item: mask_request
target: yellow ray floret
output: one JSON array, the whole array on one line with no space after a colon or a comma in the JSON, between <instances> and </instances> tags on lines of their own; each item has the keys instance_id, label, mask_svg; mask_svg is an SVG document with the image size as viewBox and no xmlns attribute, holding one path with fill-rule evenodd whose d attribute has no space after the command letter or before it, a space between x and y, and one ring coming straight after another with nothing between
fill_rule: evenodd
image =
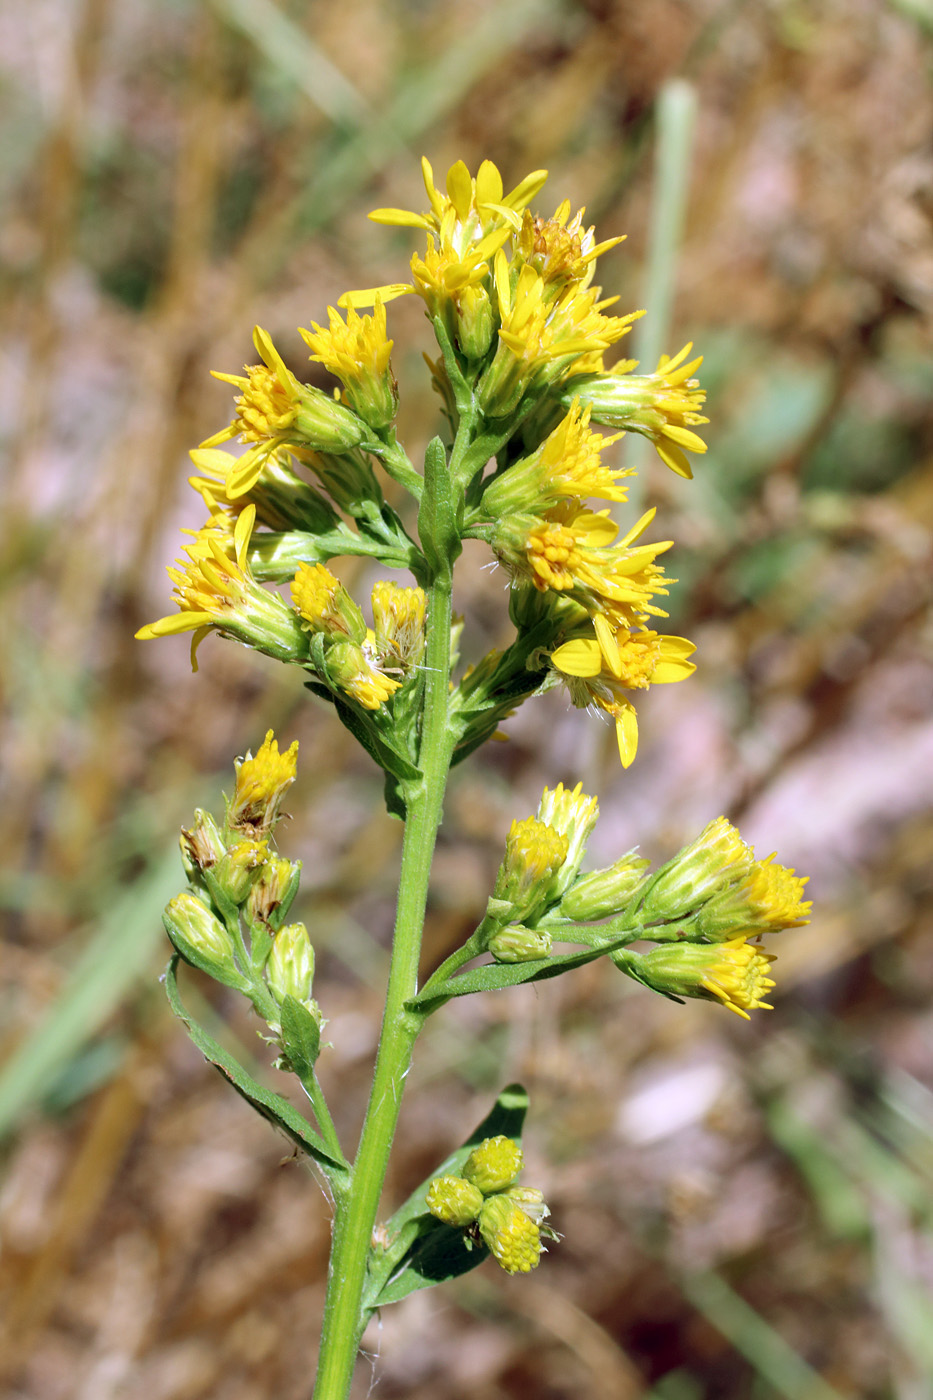
<instances>
[{"instance_id":1,"label":"yellow ray floret","mask_svg":"<svg viewBox=\"0 0 933 1400\"><path fill-rule=\"evenodd\" d=\"M146 625L136 633L137 638L146 640L187 631L194 631L222 623L225 618L248 603L251 581L246 557L249 541L255 521L256 507L251 505L239 514L234 531L232 556L228 551L229 545L213 522L204 527L185 550L190 559L177 561L178 567L167 570L175 586L173 596L180 611Z\"/></svg>"},{"instance_id":2,"label":"yellow ray floret","mask_svg":"<svg viewBox=\"0 0 933 1400\"><path fill-rule=\"evenodd\" d=\"M610 667L605 656L606 641L596 636L573 638L551 652L550 662L565 681L574 705L583 709L592 704L610 716L615 724L620 756L624 767L629 767L637 751L638 732L636 711L627 696L627 691L681 681L694 672L695 667L688 659L695 650L695 645L683 638L660 635L648 629L632 631L620 627L613 635L614 665Z\"/></svg>"},{"instance_id":3,"label":"yellow ray floret","mask_svg":"<svg viewBox=\"0 0 933 1400\"><path fill-rule=\"evenodd\" d=\"M447 172L446 195L436 188L432 167L426 158L422 158L422 172L430 209L423 213L395 208L380 208L372 211L369 216L374 222L419 228L439 233L444 216L452 212L460 223L466 223L473 216L480 228L494 221L515 219L540 190L547 179L547 172L543 170L532 172L505 196L500 170L490 161L483 161L474 180L463 161L457 161Z\"/></svg>"}]
</instances>

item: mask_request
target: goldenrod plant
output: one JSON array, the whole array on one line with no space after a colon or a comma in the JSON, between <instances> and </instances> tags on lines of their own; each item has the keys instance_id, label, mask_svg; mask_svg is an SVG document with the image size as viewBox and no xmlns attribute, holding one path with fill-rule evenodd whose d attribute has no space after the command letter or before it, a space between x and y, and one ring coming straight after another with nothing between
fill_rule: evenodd
<instances>
[{"instance_id":1,"label":"goldenrod plant","mask_svg":"<svg viewBox=\"0 0 933 1400\"><path fill-rule=\"evenodd\" d=\"M289 920L301 866L275 850L274 838L284 796L296 777L297 744L281 753L272 734L236 765L235 788L221 819L199 811L180 841L189 887L170 902L163 918L175 951L167 976L168 996L199 1048L317 1166L333 1199L333 1240L314 1397L339 1400L348 1393L362 1331L374 1312L418 1289L468 1271L490 1255L510 1274L531 1271L554 1234L540 1190L517 1184L527 1098L520 1085L505 1088L485 1120L388 1219L376 1218L408 1069L420 1030L452 999L558 976L600 958L665 997L715 1000L741 1017L769 1006L772 955L760 947L761 936L807 921L802 878L753 852L722 816L654 873L634 851L588 874L581 867L599 808L580 786L545 788L537 811L513 821L483 918L464 944L419 983L419 958L433 853L449 771L495 734L518 705L558 685L574 704L610 717L624 768L637 756L637 693L690 677L694 645L662 631L668 580L659 561L672 543L650 539L654 511L620 528L610 516L625 506L628 471L606 466L602 453L624 433L642 434L680 478L692 476L687 453L702 453L703 396L689 345L645 374L634 361L603 362L642 312L616 315L594 279L598 257L621 240L599 241L565 200L549 218L530 212L547 174L535 171L506 193L498 168L486 160L474 177L457 161L440 189L424 160L426 210L377 209L374 221L413 228L427 245L412 257L410 281L346 294L301 336L338 383L333 396L300 382L259 327L253 337L261 362L225 379L237 390L232 422L191 453L208 517L171 573L178 611L141 629L141 639L192 632L192 654L213 631L294 666L384 771L386 806L405 825L394 940L368 1110L355 1152L341 1143L316 1073L325 1019L313 996L313 929ZM295 1075L308 1097L311 1119L256 1081L189 1016L180 999L176 968L180 958L249 999L275 1051L277 1069ZM438 346L429 368L448 425L415 467L393 429L398 402L385 307L402 294L421 297ZM464 539L482 540L508 575L512 644L463 672L457 666L452 580ZM372 590L369 617L329 566L333 559L365 556L410 580L381 579ZM380 471L413 506L396 510L383 495ZM240 456L221 446L236 438L246 447Z\"/></svg>"}]
</instances>

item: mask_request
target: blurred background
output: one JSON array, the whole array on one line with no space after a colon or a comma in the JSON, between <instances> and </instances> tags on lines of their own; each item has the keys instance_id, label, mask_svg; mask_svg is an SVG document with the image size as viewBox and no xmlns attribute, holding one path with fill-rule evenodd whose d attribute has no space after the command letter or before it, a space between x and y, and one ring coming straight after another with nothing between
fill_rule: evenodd
<instances>
[{"instance_id":1,"label":"blurred background","mask_svg":"<svg viewBox=\"0 0 933 1400\"><path fill-rule=\"evenodd\" d=\"M610 732L554 694L529 704L451 784L426 938L429 963L456 945L479 917L511 818L532 813L544 783L584 781L603 809L591 856L603 864L632 846L661 860L723 811L758 849L811 876L814 922L776 939L777 1008L747 1024L704 1002L675 1007L597 964L562 980L455 1003L429 1026L412 1071L389 1188L399 1201L484 1114L501 1085L518 1077L531 1091L526 1180L544 1188L562 1239L532 1277L509 1279L491 1265L391 1309L368 1333L357 1393L428 1400L591 1397L595 1400L923 1400L933 1392L933 1063L931 527L933 523L933 9L927 0L472 0L455 6L420 0L36 0L0 12L3 512L0 533L3 624L2 907L7 930L0 970L0 1317L0 1392L18 1400L144 1396L149 1400L296 1400L310 1391L328 1241L328 1206L307 1170L201 1058L169 1013L157 979L167 956L159 909L181 885L177 828L231 785L231 763L270 728L302 748L280 850L306 862L299 907L319 952L315 991L330 1025L320 1071L340 1128L355 1142L375 1044L401 828L381 810L379 775L296 674L212 637L193 677L185 638L137 644L134 630L171 609L164 569L204 509L186 484L188 449L230 419L230 391L207 374L253 361L251 326L265 325L301 378L311 375L297 332L346 289L399 279L418 240L364 219L378 205L422 206L419 161L496 160L509 186L538 165L553 172L538 208L584 204L601 237L630 235L599 264L603 287L650 312L634 351L648 360L691 339L705 358L710 450L686 484L642 452L642 500L660 506L655 538L673 537L671 629L699 643L697 677L643 697L638 761L623 775ZM438 424L420 354L432 346L410 298L390 307L403 439L414 457ZM469 660L508 636L502 582L477 549L460 569ZM266 1082L284 1087L242 1007L191 976L190 1006Z\"/></svg>"}]
</instances>

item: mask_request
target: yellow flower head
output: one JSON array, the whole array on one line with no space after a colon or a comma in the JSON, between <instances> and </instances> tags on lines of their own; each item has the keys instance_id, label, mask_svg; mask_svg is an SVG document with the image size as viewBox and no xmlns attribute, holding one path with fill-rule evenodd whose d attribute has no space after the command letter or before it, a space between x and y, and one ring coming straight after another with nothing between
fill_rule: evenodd
<instances>
[{"instance_id":1,"label":"yellow flower head","mask_svg":"<svg viewBox=\"0 0 933 1400\"><path fill-rule=\"evenodd\" d=\"M564 200L551 219L542 219L525 210L520 230L515 241L517 258L534 268L544 281L559 288L572 282L582 291L593 278L597 257L624 241L624 237L615 237L596 244L594 227L582 230L583 208L570 220L570 202Z\"/></svg>"},{"instance_id":2,"label":"yellow flower head","mask_svg":"<svg viewBox=\"0 0 933 1400\"><path fill-rule=\"evenodd\" d=\"M322 633L331 641L346 640L359 644L366 638L366 625L362 613L343 585L324 565L302 563L290 586L290 590L295 607L312 632Z\"/></svg>"},{"instance_id":3,"label":"yellow flower head","mask_svg":"<svg viewBox=\"0 0 933 1400\"><path fill-rule=\"evenodd\" d=\"M226 483L227 495L231 500L243 495L255 485L268 458L284 443L338 452L357 446L362 440L363 428L357 417L321 391L300 383L284 363L267 332L256 326L253 335L254 345L262 358L263 364L246 367L245 377L213 371L214 376L241 389L236 401L236 415L229 425L199 445L207 450L238 436L253 445L238 460Z\"/></svg>"},{"instance_id":4,"label":"yellow flower head","mask_svg":"<svg viewBox=\"0 0 933 1400\"><path fill-rule=\"evenodd\" d=\"M382 672L372 655L370 645L363 646L348 642L336 642L326 652L326 666L328 679L366 709L376 710L387 701L402 683L389 677Z\"/></svg>"},{"instance_id":5,"label":"yellow flower head","mask_svg":"<svg viewBox=\"0 0 933 1400\"><path fill-rule=\"evenodd\" d=\"M353 307L348 308L346 323L335 308L328 307L329 327L325 329L312 321L313 331L301 329L300 334L313 352L311 359L321 363L343 383L350 406L374 429L384 428L393 420L398 404L397 386L389 364L393 343L387 336L386 313L381 297L376 296L373 316L360 316Z\"/></svg>"},{"instance_id":6,"label":"yellow flower head","mask_svg":"<svg viewBox=\"0 0 933 1400\"><path fill-rule=\"evenodd\" d=\"M485 1139L470 1153L463 1167L463 1176L486 1196L503 1190L511 1184L524 1168L522 1148L517 1142L503 1135Z\"/></svg>"},{"instance_id":7,"label":"yellow flower head","mask_svg":"<svg viewBox=\"0 0 933 1400\"><path fill-rule=\"evenodd\" d=\"M718 998L729 1009L749 1020L748 1011L754 1009L774 1009L765 999L775 984L768 974L774 957L747 943L743 934L717 946L715 959L708 964L702 974L699 985L711 999Z\"/></svg>"},{"instance_id":8,"label":"yellow flower head","mask_svg":"<svg viewBox=\"0 0 933 1400\"><path fill-rule=\"evenodd\" d=\"M763 861L756 861L744 884L750 921L756 928L781 929L803 925L809 921L812 903L802 899L803 891L809 877L798 877L794 870L775 864L773 853Z\"/></svg>"},{"instance_id":9,"label":"yellow flower head","mask_svg":"<svg viewBox=\"0 0 933 1400\"><path fill-rule=\"evenodd\" d=\"M477 389L478 397L488 414L497 417L511 413L525 391L539 384L552 384L569 376L601 372L603 352L623 337L643 312L639 311L615 318L602 314L617 298L598 301L601 288L593 287L583 292L571 283L554 300L553 289L530 264L523 264L514 283L504 252L498 252L493 266L501 325L500 344L490 367L484 372Z\"/></svg>"},{"instance_id":10,"label":"yellow flower head","mask_svg":"<svg viewBox=\"0 0 933 1400\"><path fill-rule=\"evenodd\" d=\"M640 624L644 615L666 616L652 599L667 592L663 568L655 562L657 555L669 549L672 541L635 544L653 519L654 510L648 512L616 543L617 528L606 511L590 512L575 501L565 500L539 517L517 516L497 520L491 538L492 548L516 577L531 581L539 592L548 590L569 594L596 618L598 640L607 647L606 658L614 668L614 650L606 642L614 627Z\"/></svg>"},{"instance_id":11,"label":"yellow flower head","mask_svg":"<svg viewBox=\"0 0 933 1400\"><path fill-rule=\"evenodd\" d=\"M273 732L269 730L255 757L250 753L235 762L236 784L233 800L228 805L226 822L229 828L258 838L272 830L278 820L281 801L296 777L298 742L294 742L286 752L280 754Z\"/></svg>"},{"instance_id":12,"label":"yellow flower head","mask_svg":"<svg viewBox=\"0 0 933 1400\"><path fill-rule=\"evenodd\" d=\"M547 171L535 171L505 195L501 175L493 162L484 161L474 179L462 160L455 163L447 173L446 194L436 188L430 163L422 159L422 171L430 208L422 213L394 208L382 208L371 211L369 218L378 223L422 229L429 235L425 259L412 259L413 281L345 293L338 302L343 308L373 305L377 295L384 302L415 291L424 296L433 311L443 296L451 296L488 275L487 263L521 223L521 212L546 181Z\"/></svg>"},{"instance_id":13,"label":"yellow flower head","mask_svg":"<svg viewBox=\"0 0 933 1400\"><path fill-rule=\"evenodd\" d=\"M621 502L626 499L626 487L620 484L622 478L634 475L632 470L614 471L602 465L600 453L603 448L613 445L621 435L605 438L589 428L590 413L575 400L567 413L534 453L518 461L490 483L483 495L482 510L493 517L531 511L541 512L567 498L579 503L589 498Z\"/></svg>"},{"instance_id":14,"label":"yellow flower head","mask_svg":"<svg viewBox=\"0 0 933 1400\"><path fill-rule=\"evenodd\" d=\"M550 656L550 664L560 673L568 688L573 704L582 709L594 704L614 719L621 760L624 767L629 767L636 754L638 735L636 711L626 695L627 690L646 689L653 684L673 683L687 678L696 668L688 659L696 647L684 638L660 635L648 629L632 631L621 628L611 634L614 664L610 667L605 658L609 637L576 637L559 646Z\"/></svg>"},{"instance_id":15,"label":"yellow flower head","mask_svg":"<svg viewBox=\"0 0 933 1400\"><path fill-rule=\"evenodd\" d=\"M425 630L426 598L422 588L406 588L382 579L373 586L372 601L375 635L375 648L384 665L396 666L407 672L420 663L424 648Z\"/></svg>"},{"instance_id":16,"label":"yellow flower head","mask_svg":"<svg viewBox=\"0 0 933 1400\"><path fill-rule=\"evenodd\" d=\"M700 453L706 452L706 443L692 429L709 421L700 411L707 396L693 376L703 361L701 356L686 363L693 345L688 342L674 358L663 355L654 374L637 376L630 372L638 366L636 361L621 362L607 372L567 384L566 395L576 395L592 408L593 421L608 427L633 430L649 438L664 463L682 477L691 478L692 471L684 450Z\"/></svg>"},{"instance_id":17,"label":"yellow flower head","mask_svg":"<svg viewBox=\"0 0 933 1400\"><path fill-rule=\"evenodd\" d=\"M546 903L553 878L561 868L569 850L569 838L535 817L513 821L506 842L506 852L498 873L493 898L512 903L515 920L526 919Z\"/></svg>"},{"instance_id":18,"label":"yellow flower head","mask_svg":"<svg viewBox=\"0 0 933 1400\"><path fill-rule=\"evenodd\" d=\"M774 1009L765 999L775 984L769 974L774 957L747 943L745 932L727 942L711 945L681 942L656 946L643 955L623 949L609 955L612 961L623 971L653 989L671 996L717 1000L747 1021L752 1009Z\"/></svg>"},{"instance_id":19,"label":"yellow flower head","mask_svg":"<svg viewBox=\"0 0 933 1400\"><path fill-rule=\"evenodd\" d=\"M537 811L537 819L568 838L568 851L548 893L549 901L560 898L575 878L584 854L587 842L596 824L599 809L597 799L582 792L582 783L578 782L572 790L560 783L553 789L545 788Z\"/></svg>"},{"instance_id":20,"label":"yellow flower head","mask_svg":"<svg viewBox=\"0 0 933 1400\"><path fill-rule=\"evenodd\" d=\"M233 553L228 553L230 541L213 517L185 549L189 561L177 561L178 567L167 570L175 586L174 597L180 610L178 614L147 625L136 636L143 640L220 624L229 614L244 608L249 601L251 580L247 560L247 550L255 518L255 506L242 512L235 527Z\"/></svg>"},{"instance_id":21,"label":"yellow flower head","mask_svg":"<svg viewBox=\"0 0 933 1400\"><path fill-rule=\"evenodd\" d=\"M542 1249L539 1226L519 1205L506 1194L496 1194L486 1199L479 1216L479 1229L485 1243L501 1267L510 1274L531 1272L538 1265Z\"/></svg>"},{"instance_id":22,"label":"yellow flower head","mask_svg":"<svg viewBox=\"0 0 933 1400\"><path fill-rule=\"evenodd\" d=\"M308 644L296 618L277 593L262 588L253 577L246 557L257 510L252 503L240 512L231 535L229 528L231 521L225 512L217 512L184 549L189 559L176 561L177 567L167 569L174 585L173 598L180 611L142 627L135 636L142 640L192 631L192 667L197 670L196 652L201 640L212 627L278 659L299 663L307 658Z\"/></svg>"},{"instance_id":23,"label":"yellow flower head","mask_svg":"<svg viewBox=\"0 0 933 1400\"><path fill-rule=\"evenodd\" d=\"M474 1222L482 1208L484 1198L478 1188L462 1177L448 1175L434 1178L431 1182L426 1198L429 1212L444 1223L455 1227L464 1228Z\"/></svg>"},{"instance_id":24,"label":"yellow flower head","mask_svg":"<svg viewBox=\"0 0 933 1400\"><path fill-rule=\"evenodd\" d=\"M737 928L764 932L799 926L809 921L811 902L802 898L807 877L798 877L793 870L774 863L773 855L762 861L754 861L750 866L738 868L738 881L718 889L698 912L694 924L695 933L710 941L719 941L731 937Z\"/></svg>"}]
</instances>

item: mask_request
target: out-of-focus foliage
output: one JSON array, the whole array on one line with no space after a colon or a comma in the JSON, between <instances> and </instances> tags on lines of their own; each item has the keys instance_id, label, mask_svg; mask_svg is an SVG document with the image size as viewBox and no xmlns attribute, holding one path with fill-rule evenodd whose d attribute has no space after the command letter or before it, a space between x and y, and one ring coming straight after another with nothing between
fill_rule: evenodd
<instances>
[{"instance_id":1,"label":"out-of-focus foliage","mask_svg":"<svg viewBox=\"0 0 933 1400\"><path fill-rule=\"evenodd\" d=\"M600 235L631 235L600 270L627 307L639 304L652 202L653 110L664 81L678 74L694 83L699 108L669 351L691 337L706 357L710 449L689 485L656 471L647 488L675 538L672 626L698 640L698 676L643 705L639 759L625 776L606 757L613 740L551 696L522 712L494 754L459 771L448 804L427 946L436 961L471 927L511 818L548 782L578 780L601 797L601 864L650 831L662 851L725 811L752 841L813 875L814 924L783 936L776 1012L749 1029L705 1006L666 1006L592 967L572 980L461 1003L433 1030L414 1071L392 1189L397 1201L446 1153L493 1088L520 1077L532 1091L526 1151L565 1241L521 1289L488 1272L405 1302L368 1335L384 1397L539 1396L742 1400L776 1395L885 1400L925 1394L933 1367L930 855L933 851L930 592L933 513L933 200L931 24L922 5L865 0L441 3L39 0L0 15L4 134L0 147L4 496L0 546L3 617L2 901L8 927L0 970L0 1120L7 1135L0 1207L0 1372L14 1395L278 1398L303 1395L322 1296L327 1206L281 1145L202 1064L171 1021L154 981L165 952L158 917L178 826L194 805L209 806L231 761L270 728L303 746L287 849L306 860L305 919L323 956L315 991L333 1025L320 1068L343 1125L357 1126L377 1030L379 968L390 926L399 828L383 816L374 772L297 681L247 652L209 639L193 678L184 640L145 649L131 634L166 609L165 565L202 509L185 484L187 449L229 418L229 395L207 373L252 359L248 328L266 325L303 378L318 375L290 327L320 318L343 289L394 281L414 244L365 221L373 205L419 206L417 160L493 159L508 176L547 165L554 198L586 199ZM435 432L435 404L417 392L425 330L413 303L389 308L412 450ZM502 579L478 570L458 605L495 646ZM239 1055L274 1082L253 1024L242 1019Z\"/></svg>"}]
</instances>

